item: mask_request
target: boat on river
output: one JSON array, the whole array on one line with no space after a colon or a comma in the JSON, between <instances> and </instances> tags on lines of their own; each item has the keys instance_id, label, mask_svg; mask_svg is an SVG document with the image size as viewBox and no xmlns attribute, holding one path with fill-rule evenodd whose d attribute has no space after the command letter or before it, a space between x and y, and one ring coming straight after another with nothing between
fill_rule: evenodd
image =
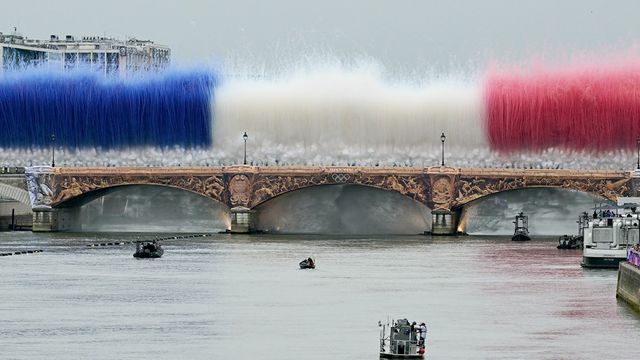
<instances>
[{"instance_id":1,"label":"boat on river","mask_svg":"<svg viewBox=\"0 0 640 360\"><path fill-rule=\"evenodd\" d=\"M583 247L583 236L574 236L564 235L560 237L559 236L558 242L557 249L563 249L567 250L580 249Z\"/></svg>"},{"instance_id":2,"label":"boat on river","mask_svg":"<svg viewBox=\"0 0 640 360\"><path fill-rule=\"evenodd\" d=\"M136 251L133 255L133 257L138 258L159 258L163 255L164 251L161 245L155 241L141 241L136 243Z\"/></svg>"},{"instance_id":3,"label":"boat on river","mask_svg":"<svg viewBox=\"0 0 640 360\"><path fill-rule=\"evenodd\" d=\"M515 217L515 221L513 222L515 225L514 235L512 237L512 241L526 241L530 240L528 229L528 217L521 212Z\"/></svg>"},{"instance_id":4,"label":"boat on river","mask_svg":"<svg viewBox=\"0 0 640 360\"><path fill-rule=\"evenodd\" d=\"M586 267L609 268L618 268L619 262L627 260L627 250L640 242L640 213L636 212L638 204L624 204L623 206L613 205L602 206L597 208L584 231L583 259L582 266Z\"/></svg>"},{"instance_id":5,"label":"boat on river","mask_svg":"<svg viewBox=\"0 0 640 360\"><path fill-rule=\"evenodd\" d=\"M309 258L302 260L299 264L300 269L315 269L315 261L311 258L309 256Z\"/></svg>"},{"instance_id":6,"label":"boat on river","mask_svg":"<svg viewBox=\"0 0 640 360\"><path fill-rule=\"evenodd\" d=\"M416 326L416 322L411 323L406 319L391 321L393 325L378 323L381 328L380 335L380 359L424 359L425 350L424 341L424 336L426 336L426 327L421 337L420 328Z\"/></svg>"},{"instance_id":7,"label":"boat on river","mask_svg":"<svg viewBox=\"0 0 640 360\"><path fill-rule=\"evenodd\" d=\"M567 250L582 249L584 241L584 231L588 226L590 218L586 212L583 212L579 217L577 221L578 225L578 235L564 235L559 237L558 242L557 249L563 249Z\"/></svg>"}]
</instances>

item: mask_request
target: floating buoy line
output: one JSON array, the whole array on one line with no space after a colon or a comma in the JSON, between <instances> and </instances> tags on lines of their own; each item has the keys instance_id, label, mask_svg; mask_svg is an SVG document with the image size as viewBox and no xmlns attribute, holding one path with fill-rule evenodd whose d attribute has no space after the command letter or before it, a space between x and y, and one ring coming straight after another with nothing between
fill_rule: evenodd
<instances>
[{"instance_id":1,"label":"floating buoy line","mask_svg":"<svg viewBox=\"0 0 640 360\"><path fill-rule=\"evenodd\" d=\"M214 235L212 234L192 234L190 235L181 235L141 240L121 242L113 242L99 243L87 244L86 247L99 247L116 246L120 246L130 244L134 244L140 241L156 241L175 240L192 238L207 237ZM8 252L4 252L0 253L0 257L17 255L41 253L45 251L41 249L37 249L35 250L28 250Z\"/></svg>"},{"instance_id":2,"label":"floating buoy line","mask_svg":"<svg viewBox=\"0 0 640 360\"><path fill-rule=\"evenodd\" d=\"M115 246L119 246L131 244L135 244L137 242L143 241L147 242L156 241L175 240L192 238L207 237L214 235L212 234L192 234L190 235L182 235L166 237L158 238L146 239L142 239L133 241L119 242L95 243L91 244L87 244L86 247L100 247Z\"/></svg>"},{"instance_id":3,"label":"floating buoy line","mask_svg":"<svg viewBox=\"0 0 640 360\"><path fill-rule=\"evenodd\" d=\"M44 251L40 249L37 250L26 250L22 251L10 252L0 253L0 256L9 256L16 255L29 254L40 253Z\"/></svg>"}]
</instances>

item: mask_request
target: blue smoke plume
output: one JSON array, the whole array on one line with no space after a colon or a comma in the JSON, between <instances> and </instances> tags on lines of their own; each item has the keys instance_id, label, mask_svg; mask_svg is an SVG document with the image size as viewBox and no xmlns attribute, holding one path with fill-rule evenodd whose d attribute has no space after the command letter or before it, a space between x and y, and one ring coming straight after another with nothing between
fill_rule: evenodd
<instances>
[{"instance_id":1,"label":"blue smoke plume","mask_svg":"<svg viewBox=\"0 0 640 360\"><path fill-rule=\"evenodd\" d=\"M196 70L168 70L164 72L149 72L133 74L126 77L110 76L83 69L64 71L54 71L36 68L8 71L0 77L0 148L39 148L51 146L51 135L55 134L55 145L72 149L92 148L111 149L150 146L163 148L177 146L192 148L211 146L212 141L212 100L217 78L213 72Z\"/></svg>"}]
</instances>

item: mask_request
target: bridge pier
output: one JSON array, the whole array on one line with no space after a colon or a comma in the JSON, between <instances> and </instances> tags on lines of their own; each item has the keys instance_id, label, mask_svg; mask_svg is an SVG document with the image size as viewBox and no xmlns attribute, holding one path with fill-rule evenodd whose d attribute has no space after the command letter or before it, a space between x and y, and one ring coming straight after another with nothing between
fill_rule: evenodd
<instances>
[{"instance_id":1,"label":"bridge pier","mask_svg":"<svg viewBox=\"0 0 640 360\"><path fill-rule=\"evenodd\" d=\"M58 221L57 216L58 215L56 210L48 208L49 209L34 209L33 214L33 223L32 232L50 232L57 231L57 225Z\"/></svg>"},{"instance_id":2,"label":"bridge pier","mask_svg":"<svg viewBox=\"0 0 640 360\"><path fill-rule=\"evenodd\" d=\"M432 211L432 224L431 235L455 235L457 231L458 221L459 215L456 211L444 210L441 209Z\"/></svg>"},{"instance_id":3,"label":"bridge pier","mask_svg":"<svg viewBox=\"0 0 640 360\"><path fill-rule=\"evenodd\" d=\"M255 211L245 207L239 206L230 209L231 215L231 226L230 233L250 233L255 232Z\"/></svg>"}]
</instances>

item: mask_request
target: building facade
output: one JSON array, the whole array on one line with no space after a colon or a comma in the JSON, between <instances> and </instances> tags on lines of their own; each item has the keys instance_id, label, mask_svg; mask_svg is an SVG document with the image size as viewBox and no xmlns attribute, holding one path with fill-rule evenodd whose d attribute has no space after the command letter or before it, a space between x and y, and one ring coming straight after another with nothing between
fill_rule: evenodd
<instances>
[{"instance_id":1,"label":"building facade","mask_svg":"<svg viewBox=\"0 0 640 360\"><path fill-rule=\"evenodd\" d=\"M51 35L49 40L38 40L30 39L14 31L11 35L0 32L0 71L27 66L44 65L66 69L84 65L90 68L108 73L116 73L125 74L130 71L145 70L157 70L165 68L170 62L171 51L167 46L156 44L149 40L140 40L133 38L123 41L105 37L84 37L77 39L70 34L61 39L56 35Z\"/></svg>"}]
</instances>

